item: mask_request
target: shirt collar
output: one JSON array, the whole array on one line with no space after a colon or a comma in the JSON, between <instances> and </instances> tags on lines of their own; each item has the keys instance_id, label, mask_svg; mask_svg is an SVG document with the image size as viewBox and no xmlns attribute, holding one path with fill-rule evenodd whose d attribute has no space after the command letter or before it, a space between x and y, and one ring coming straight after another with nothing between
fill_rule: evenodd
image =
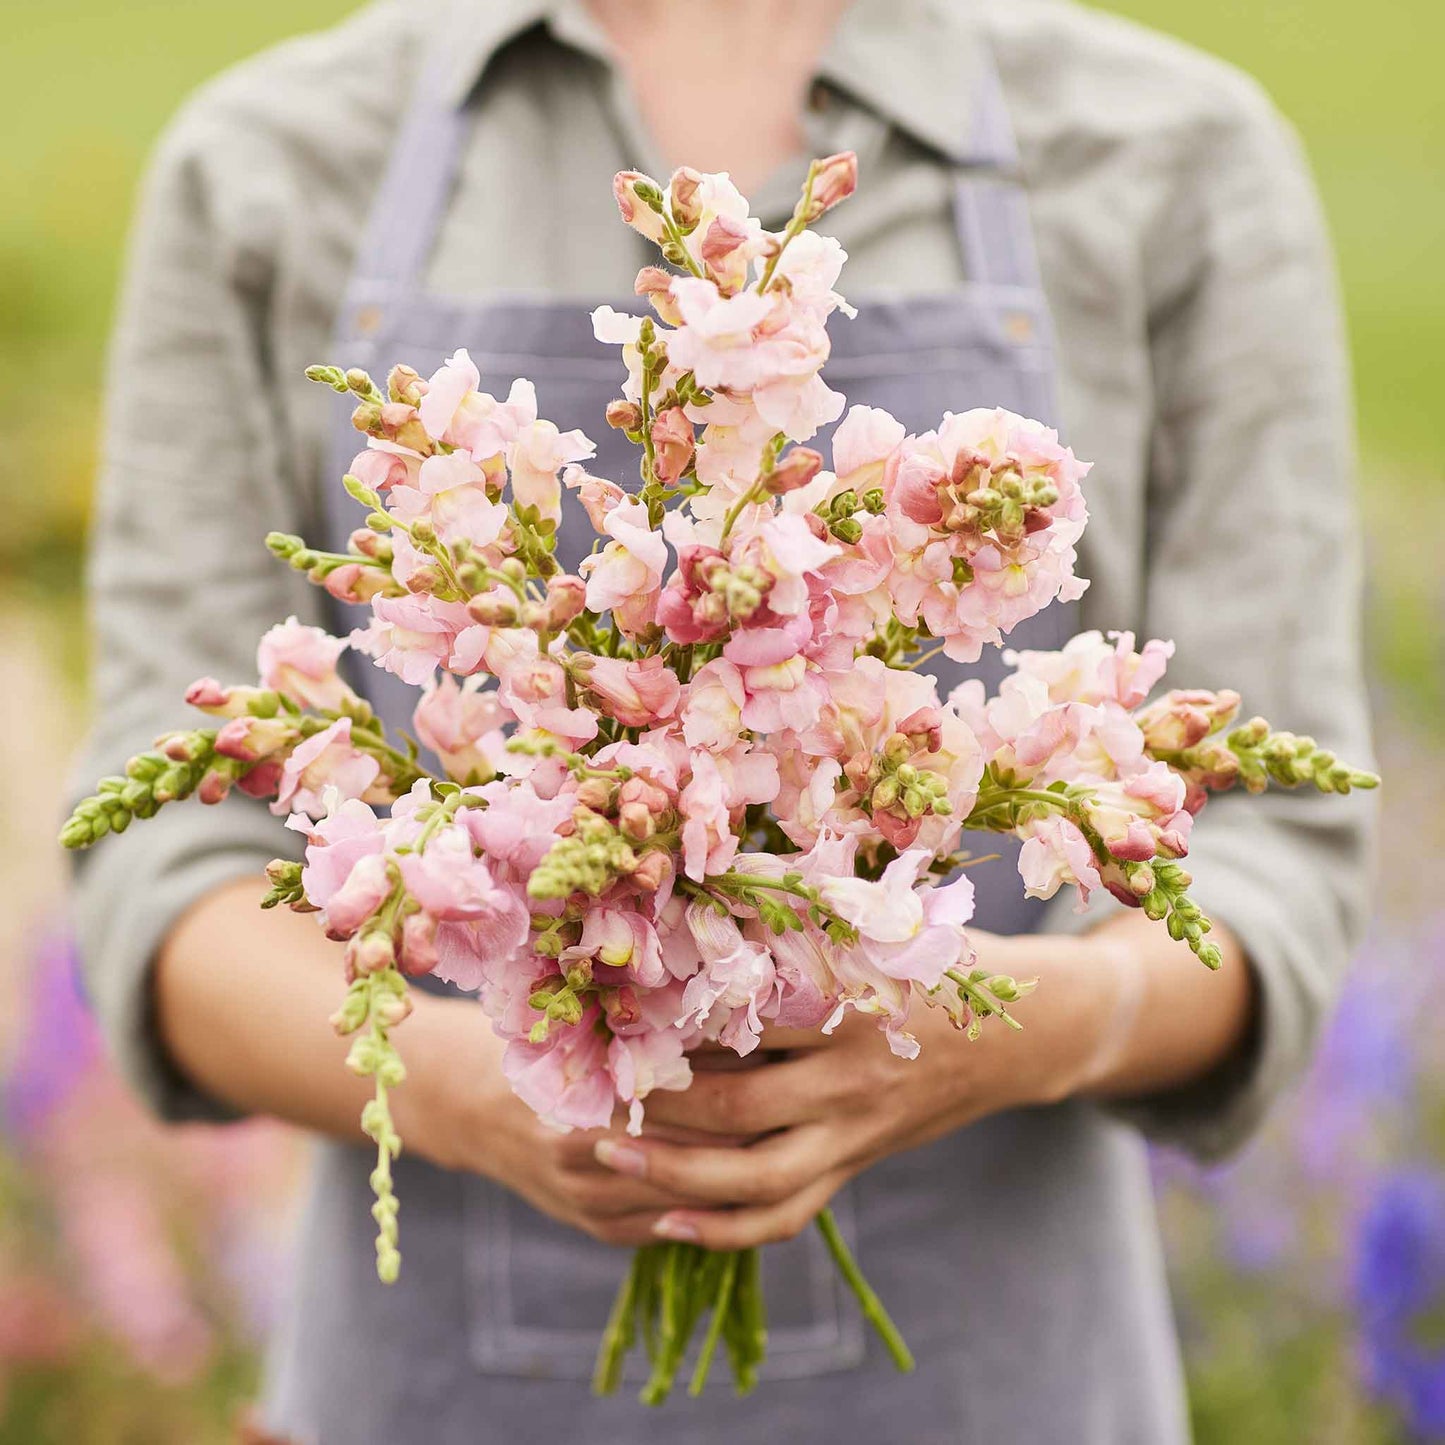
<instances>
[{"instance_id":1,"label":"shirt collar","mask_svg":"<svg viewBox=\"0 0 1445 1445\"><path fill-rule=\"evenodd\" d=\"M894 125L943 154L956 159L968 155L982 46L971 0L855 0L841 18L816 74ZM455 104L463 104L497 52L511 41L539 24L547 24L560 41L606 60L602 39L578 0L464 0L447 11L455 58L448 72L446 94Z\"/></svg>"}]
</instances>

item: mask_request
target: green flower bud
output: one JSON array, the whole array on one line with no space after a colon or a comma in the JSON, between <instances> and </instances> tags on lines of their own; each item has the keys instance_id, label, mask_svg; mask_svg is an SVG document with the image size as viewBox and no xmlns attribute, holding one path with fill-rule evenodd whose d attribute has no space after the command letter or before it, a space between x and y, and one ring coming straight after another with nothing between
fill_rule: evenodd
<instances>
[{"instance_id":1,"label":"green flower bud","mask_svg":"<svg viewBox=\"0 0 1445 1445\"><path fill-rule=\"evenodd\" d=\"M897 801L901 791L899 783L895 776L889 776L880 781L872 790L871 799L873 808L880 810L886 810L892 807Z\"/></svg>"},{"instance_id":2,"label":"green flower bud","mask_svg":"<svg viewBox=\"0 0 1445 1445\"><path fill-rule=\"evenodd\" d=\"M304 374L308 380L327 386L341 394L346 394L349 390L345 374L340 367L328 365L313 365L307 367Z\"/></svg>"},{"instance_id":3,"label":"green flower bud","mask_svg":"<svg viewBox=\"0 0 1445 1445\"><path fill-rule=\"evenodd\" d=\"M1141 902L1141 907L1146 916L1153 921L1160 921L1169 915L1169 897L1161 890L1155 889L1144 896Z\"/></svg>"}]
</instances>

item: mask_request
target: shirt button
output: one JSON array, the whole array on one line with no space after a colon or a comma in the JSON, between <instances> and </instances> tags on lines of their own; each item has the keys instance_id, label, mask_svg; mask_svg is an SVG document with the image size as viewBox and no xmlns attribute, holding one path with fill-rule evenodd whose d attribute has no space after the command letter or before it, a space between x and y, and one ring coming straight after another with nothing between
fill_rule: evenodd
<instances>
[{"instance_id":1,"label":"shirt button","mask_svg":"<svg viewBox=\"0 0 1445 1445\"><path fill-rule=\"evenodd\" d=\"M359 309L355 315L354 322L357 331L363 335L370 335L376 332L382 322L382 312L380 307L373 305L368 305Z\"/></svg>"}]
</instances>

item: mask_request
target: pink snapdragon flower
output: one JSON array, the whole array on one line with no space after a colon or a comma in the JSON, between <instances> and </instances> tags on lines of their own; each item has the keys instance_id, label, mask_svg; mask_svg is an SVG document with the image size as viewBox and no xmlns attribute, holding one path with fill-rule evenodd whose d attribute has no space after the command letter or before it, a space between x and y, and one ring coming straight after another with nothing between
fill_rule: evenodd
<instances>
[{"instance_id":1,"label":"pink snapdragon flower","mask_svg":"<svg viewBox=\"0 0 1445 1445\"><path fill-rule=\"evenodd\" d=\"M652 625L667 556L665 540L651 528L645 507L633 498L624 498L606 513L602 529L611 539L601 552L583 559L579 570L587 580L587 606L595 612L612 612L622 630L631 637Z\"/></svg>"},{"instance_id":2,"label":"pink snapdragon flower","mask_svg":"<svg viewBox=\"0 0 1445 1445\"><path fill-rule=\"evenodd\" d=\"M692 1075L691 1063L684 1053L684 1036L675 1029L651 1029L637 1034L614 1034L607 1048L608 1068L617 1097L629 1108L628 1132L635 1136L641 1134L644 1112L643 1102L653 1090L682 1091L690 1086Z\"/></svg>"},{"instance_id":3,"label":"pink snapdragon flower","mask_svg":"<svg viewBox=\"0 0 1445 1445\"><path fill-rule=\"evenodd\" d=\"M1172 642L1149 640L1141 652L1135 652L1133 632L1112 632L1106 637L1098 631L1087 631L1072 638L1057 652L1023 651L1005 653L1005 659L1020 675L1036 677L1047 686L1051 701L1099 704L1108 701L1127 709L1139 707L1163 675L1175 648Z\"/></svg>"},{"instance_id":4,"label":"pink snapdragon flower","mask_svg":"<svg viewBox=\"0 0 1445 1445\"><path fill-rule=\"evenodd\" d=\"M683 817L682 839L684 872L695 882L701 882L707 874L725 872L738 850L739 841L733 830L723 775L709 752L700 752L694 755L692 777L682 793L679 802Z\"/></svg>"},{"instance_id":5,"label":"pink snapdragon flower","mask_svg":"<svg viewBox=\"0 0 1445 1445\"><path fill-rule=\"evenodd\" d=\"M686 922L702 960L702 969L686 982L683 999L684 1019L695 1022L742 1056L757 1048L763 1023L759 1010L774 996L775 972L768 948L744 937L735 918L719 915L706 903L694 902L686 908Z\"/></svg>"},{"instance_id":6,"label":"pink snapdragon flower","mask_svg":"<svg viewBox=\"0 0 1445 1445\"><path fill-rule=\"evenodd\" d=\"M857 877L827 877L819 888L822 899L859 932L859 947L864 957L889 978L920 983L929 988L939 986L947 970L956 966L968 947L962 927L973 914L973 885L965 874L947 886L934 889L918 888L919 876L934 857L928 849L911 849L890 863L877 883Z\"/></svg>"},{"instance_id":7,"label":"pink snapdragon flower","mask_svg":"<svg viewBox=\"0 0 1445 1445\"><path fill-rule=\"evenodd\" d=\"M516 1094L547 1124L562 1130L604 1128L610 1123L615 1101L615 1087L609 1068L607 1033L597 1027L602 1015L596 1007L587 1008L579 1024L552 1028L544 1042L537 1045L524 1038L509 1041L503 1056L503 1071Z\"/></svg>"},{"instance_id":8,"label":"pink snapdragon flower","mask_svg":"<svg viewBox=\"0 0 1445 1445\"><path fill-rule=\"evenodd\" d=\"M533 419L520 429L508 452L508 462L514 499L519 507L535 509L542 519L556 523L561 521L561 485L558 475L564 468L594 456L595 446L579 429L562 433L551 421Z\"/></svg>"},{"instance_id":9,"label":"pink snapdragon flower","mask_svg":"<svg viewBox=\"0 0 1445 1445\"><path fill-rule=\"evenodd\" d=\"M332 937L346 938L353 929L332 924L328 911L363 858L382 855L385 847L383 824L370 806L356 798L343 798L338 791L324 794L322 815L315 821L297 812L288 817L286 826L303 834L308 839L301 883L308 901L322 912L324 924ZM339 922L351 923L349 916Z\"/></svg>"},{"instance_id":10,"label":"pink snapdragon flower","mask_svg":"<svg viewBox=\"0 0 1445 1445\"><path fill-rule=\"evenodd\" d=\"M352 720L344 716L298 745L284 763L272 811L281 814L299 812L318 817L331 810L325 796L332 789L341 799L364 798L380 776L380 765L374 757L357 749L351 742Z\"/></svg>"},{"instance_id":11,"label":"pink snapdragon flower","mask_svg":"<svg viewBox=\"0 0 1445 1445\"><path fill-rule=\"evenodd\" d=\"M688 684L681 712L684 739L690 748L701 748L711 752L726 751L735 745L743 731L742 710L748 699L740 669L724 658L717 658L703 666Z\"/></svg>"},{"instance_id":12,"label":"pink snapdragon flower","mask_svg":"<svg viewBox=\"0 0 1445 1445\"><path fill-rule=\"evenodd\" d=\"M590 664L581 676L583 690L601 714L614 719L629 727L646 727L675 715L682 691L676 673L665 666L661 657L655 655L638 662L602 657L590 659Z\"/></svg>"},{"instance_id":13,"label":"pink snapdragon flower","mask_svg":"<svg viewBox=\"0 0 1445 1445\"><path fill-rule=\"evenodd\" d=\"M523 426L536 419L536 395L529 381L516 380L505 403L479 391L480 373L465 349L459 349L430 379L418 406L419 419L429 437L464 451L474 462L484 463L503 454Z\"/></svg>"},{"instance_id":14,"label":"pink snapdragon flower","mask_svg":"<svg viewBox=\"0 0 1445 1445\"><path fill-rule=\"evenodd\" d=\"M563 950L558 961L561 968L586 959L599 968L625 972L631 981L645 988L656 988L667 982L670 976L662 961L661 948L656 930L651 922L638 911L599 906L586 913L579 942Z\"/></svg>"},{"instance_id":15,"label":"pink snapdragon flower","mask_svg":"<svg viewBox=\"0 0 1445 1445\"><path fill-rule=\"evenodd\" d=\"M274 626L264 634L258 646L258 671L262 688L274 689L299 707L338 711L357 697L336 671L338 659L347 647L346 639L332 636L319 627L302 625L293 614L285 623Z\"/></svg>"},{"instance_id":16,"label":"pink snapdragon flower","mask_svg":"<svg viewBox=\"0 0 1445 1445\"><path fill-rule=\"evenodd\" d=\"M1084 911L1090 894L1102 881L1093 851L1084 835L1071 820L1056 814L1025 824L1024 839L1018 861L1018 869L1029 898L1050 899L1065 883L1076 886L1080 897L1075 911Z\"/></svg>"},{"instance_id":17,"label":"pink snapdragon flower","mask_svg":"<svg viewBox=\"0 0 1445 1445\"><path fill-rule=\"evenodd\" d=\"M429 681L438 667L454 666L459 672L475 671L487 630L474 623L463 604L426 597L375 597L372 602L373 619L368 626L351 632L349 645L373 658L376 664L397 675L404 682L415 687Z\"/></svg>"},{"instance_id":18,"label":"pink snapdragon flower","mask_svg":"<svg viewBox=\"0 0 1445 1445\"><path fill-rule=\"evenodd\" d=\"M900 617L911 625L921 618L957 661L976 661L984 645L997 642L1018 623L1055 600L1070 601L1081 595L1086 584L1074 576L1075 545L1088 518L1078 482L1089 469L1058 443L1054 431L1004 410L978 410L946 417L938 431L904 441L889 458L884 483L895 564L886 587Z\"/></svg>"},{"instance_id":19,"label":"pink snapdragon flower","mask_svg":"<svg viewBox=\"0 0 1445 1445\"><path fill-rule=\"evenodd\" d=\"M462 783L475 776L485 779L491 776L503 748L502 727L512 719L494 690L481 691L483 679L475 675L460 682L445 672L437 680L425 688L413 711L413 727L420 742L438 755L449 778Z\"/></svg>"}]
</instances>

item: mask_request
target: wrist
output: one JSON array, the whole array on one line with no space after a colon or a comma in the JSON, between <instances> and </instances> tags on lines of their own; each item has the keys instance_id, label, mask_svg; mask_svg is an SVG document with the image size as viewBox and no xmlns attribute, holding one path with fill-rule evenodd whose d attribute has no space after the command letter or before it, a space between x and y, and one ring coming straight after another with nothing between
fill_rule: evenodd
<instances>
[{"instance_id":1,"label":"wrist","mask_svg":"<svg viewBox=\"0 0 1445 1445\"><path fill-rule=\"evenodd\" d=\"M413 989L414 1012L396 1031L395 1041L407 1070L407 1078L393 1093L393 1111L404 1149L443 1169L489 1174L487 1155L497 1154L504 1104L510 1094L500 1068L502 1042L497 1040L483 1011L474 1001L438 998Z\"/></svg>"},{"instance_id":2,"label":"wrist","mask_svg":"<svg viewBox=\"0 0 1445 1445\"><path fill-rule=\"evenodd\" d=\"M1129 939L1103 929L1088 935L1037 935L1007 940L990 940L1007 946L987 952L985 966L1021 978L1037 978L1037 989L1010 1008L1022 1027L1018 1033L996 1024L985 1025L984 1046L991 1032L1000 1062L1016 1084L1017 1104L1027 1106L1050 1105L1103 1090L1127 1054L1142 999L1141 962Z\"/></svg>"}]
</instances>

